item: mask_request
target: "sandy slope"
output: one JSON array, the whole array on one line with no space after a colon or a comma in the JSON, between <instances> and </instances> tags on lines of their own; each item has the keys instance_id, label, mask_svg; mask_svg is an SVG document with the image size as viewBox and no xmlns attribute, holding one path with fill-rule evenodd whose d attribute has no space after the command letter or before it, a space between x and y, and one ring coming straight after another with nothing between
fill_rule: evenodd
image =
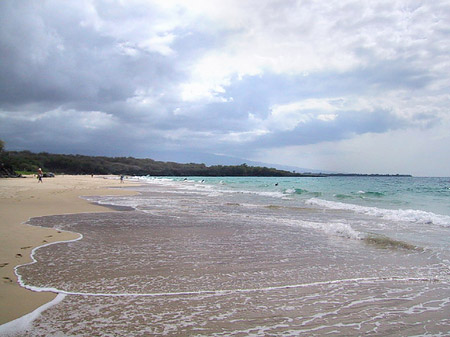
<instances>
[{"instance_id":1,"label":"sandy slope","mask_svg":"<svg viewBox=\"0 0 450 337\"><path fill-rule=\"evenodd\" d=\"M103 195L134 194L135 192L114 187L137 186L132 183L120 183L117 177L97 176L70 176L66 175L53 178L44 178L42 183L38 183L36 177L0 179L0 324L13 320L30 312L55 298L56 294L50 293L36 293L20 287L15 276L14 267L31 261L30 253L33 248L49 242L74 239L78 236L74 233L60 232L50 229L35 227L24 224L31 217L69 213L98 212L112 211L111 209L101 206L92 204L80 198L80 196Z\"/></svg>"}]
</instances>

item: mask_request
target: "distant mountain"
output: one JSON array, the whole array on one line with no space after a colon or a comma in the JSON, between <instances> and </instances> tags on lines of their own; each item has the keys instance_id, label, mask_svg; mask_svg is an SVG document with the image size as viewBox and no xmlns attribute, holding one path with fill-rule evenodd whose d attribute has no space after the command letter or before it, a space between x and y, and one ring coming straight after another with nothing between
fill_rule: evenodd
<instances>
[{"instance_id":1,"label":"distant mountain","mask_svg":"<svg viewBox=\"0 0 450 337\"><path fill-rule=\"evenodd\" d=\"M279 170L283 170L300 173L306 172L311 173L333 173L335 172L314 169L268 163L252 161L246 159L229 156L206 153L183 151L163 151L159 152L153 152L149 155L152 159L161 161L183 163L202 163L208 166L217 165L240 165L244 163L250 166L257 166L274 168Z\"/></svg>"}]
</instances>

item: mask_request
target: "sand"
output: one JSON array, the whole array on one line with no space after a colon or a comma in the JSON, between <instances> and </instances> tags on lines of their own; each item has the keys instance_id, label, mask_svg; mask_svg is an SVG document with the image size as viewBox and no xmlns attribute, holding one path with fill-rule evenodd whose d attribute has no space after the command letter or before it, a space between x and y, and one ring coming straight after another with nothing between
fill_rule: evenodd
<instances>
[{"instance_id":1,"label":"sand","mask_svg":"<svg viewBox=\"0 0 450 337\"><path fill-rule=\"evenodd\" d=\"M119 179L106 176L79 176L62 175L52 178L43 178L43 183L38 183L36 177L16 178L8 178L0 179L0 325L29 313L55 298L57 294L44 292L35 292L22 288L18 283L14 270L15 266L31 262L30 254L33 248L52 242L75 239L79 236L75 233L63 232L51 229L29 226L24 223L32 217L73 213L114 211L113 209L90 203L79 196L121 195L137 193L133 191L114 187L136 186L136 184L128 182L120 183Z\"/></svg>"}]
</instances>

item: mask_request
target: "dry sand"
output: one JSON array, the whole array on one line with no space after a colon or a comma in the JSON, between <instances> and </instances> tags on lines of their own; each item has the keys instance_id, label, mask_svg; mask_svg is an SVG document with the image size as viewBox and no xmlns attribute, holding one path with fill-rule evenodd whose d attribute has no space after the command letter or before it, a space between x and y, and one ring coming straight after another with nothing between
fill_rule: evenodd
<instances>
[{"instance_id":1,"label":"dry sand","mask_svg":"<svg viewBox=\"0 0 450 337\"><path fill-rule=\"evenodd\" d=\"M79 236L75 233L61 232L51 229L30 226L23 223L32 217L72 213L113 211L112 209L90 203L79 196L136 194L132 191L113 187L137 186L133 183L122 183L117 179L113 180L106 176L73 176L65 175L52 178L43 178L43 183L39 183L35 177L0 179L0 324L13 320L33 311L42 305L54 299L57 294L40 292L33 292L20 287L14 272L14 267L31 261L30 254L33 248L50 242L75 239Z\"/></svg>"}]
</instances>

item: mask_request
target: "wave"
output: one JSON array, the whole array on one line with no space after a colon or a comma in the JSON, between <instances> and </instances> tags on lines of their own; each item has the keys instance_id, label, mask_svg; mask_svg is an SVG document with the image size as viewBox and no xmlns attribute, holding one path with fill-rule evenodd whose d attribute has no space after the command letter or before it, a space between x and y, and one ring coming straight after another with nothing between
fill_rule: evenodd
<instances>
[{"instance_id":1,"label":"wave","mask_svg":"<svg viewBox=\"0 0 450 337\"><path fill-rule=\"evenodd\" d=\"M261 292L297 288L304 288L313 286L330 285L351 283L368 284L375 282L384 282L388 281L397 282L443 282L440 278L418 277L388 276L384 277L367 277L343 279L337 279L305 283L263 287L247 288L207 290L190 290L175 292L136 293L98 293L78 291L68 291L51 287L37 287L26 284L25 288L37 292L51 292L56 294L63 295L58 299L59 303L67 295L81 296L98 297L154 297L181 296L204 295L219 295L239 293Z\"/></svg>"},{"instance_id":2,"label":"wave","mask_svg":"<svg viewBox=\"0 0 450 337\"><path fill-rule=\"evenodd\" d=\"M385 196L385 194L381 192L363 191L357 191L359 192L348 194L336 194L332 196L336 198L337 199L342 199L340 200L348 199L352 199L377 198L381 198Z\"/></svg>"},{"instance_id":3,"label":"wave","mask_svg":"<svg viewBox=\"0 0 450 337\"><path fill-rule=\"evenodd\" d=\"M322 195L322 193L320 192L312 192L304 189L298 188L291 188L289 189L285 189L284 192L285 194L304 195L310 196L313 197L318 197Z\"/></svg>"},{"instance_id":4,"label":"wave","mask_svg":"<svg viewBox=\"0 0 450 337\"><path fill-rule=\"evenodd\" d=\"M81 198L88 201L99 205L106 206L122 207L125 209L133 209L137 210L141 203L140 199L135 196L123 196L117 195L119 196L82 196Z\"/></svg>"},{"instance_id":5,"label":"wave","mask_svg":"<svg viewBox=\"0 0 450 337\"><path fill-rule=\"evenodd\" d=\"M240 190L222 190L219 192L223 193L236 194L244 194L257 195L265 197L269 197L278 199L282 199L286 197L286 195L281 192L273 191L260 191Z\"/></svg>"},{"instance_id":6,"label":"wave","mask_svg":"<svg viewBox=\"0 0 450 337\"><path fill-rule=\"evenodd\" d=\"M313 228L318 229L326 233L327 234L335 235L341 237L360 240L361 239L363 234L353 229L349 224L341 223L333 223L319 224L315 223L312 227Z\"/></svg>"},{"instance_id":7,"label":"wave","mask_svg":"<svg viewBox=\"0 0 450 337\"><path fill-rule=\"evenodd\" d=\"M55 299L39 307L32 312L7 323L0 325L0 335L5 336L16 336L21 333L27 330L31 325L34 320L40 316L43 312L52 307L63 301L67 294L58 293Z\"/></svg>"},{"instance_id":8,"label":"wave","mask_svg":"<svg viewBox=\"0 0 450 337\"><path fill-rule=\"evenodd\" d=\"M351 239L360 240L365 237L363 233L359 232L352 228L349 224L337 222L335 223L322 223L309 221L299 220L294 220L284 220L284 224L287 224L292 226L296 226L304 228L311 229L322 232L328 235L336 236Z\"/></svg>"},{"instance_id":9,"label":"wave","mask_svg":"<svg viewBox=\"0 0 450 337\"><path fill-rule=\"evenodd\" d=\"M166 297L175 297L214 296L219 296L241 294L246 294L262 292L267 293L292 289L297 289L317 287L331 287L334 289L339 286L353 286L370 285L397 282L419 283L442 282L440 278L420 277L409 277L392 275L383 277L361 277L323 280L319 280L303 283L292 283L266 286L230 289L197 289L183 291L144 293L97 293L77 291L67 291L55 288L36 287L28 285L24 288L39 292L50 291L57 294L56 298L52 301L40 307L30 314L21 317L13 321L0 325L0 335L5 336L16 336L26 332L32 325L33 321L45 311L57 305L61 302L68 296L98 297L115 298L121 298L125 297L132 298L153 297L151 298Z\"/></svg>"},{"instance_id":10,"label":"wave","mask_svg":"<svg viewBox=\"0 0 450 337\"><path fill-rule=\"evenodd\" d=\"M295 226L311 229L322 232L328 235L336 236L349 239L357 240L361 240L366 243L382 249L387 249L398 250L398 249L411 251L424 252L423 248L404 241L394 239L384 235L380 234L360 232L361 231L355 230L350 224L339 222L329 223L322 223L300 220L285 220L285 222ZM270 205L269 208L277 208L280 206L274 206Z\"/></svg>"},{"instance_id":11,"label":"wave","mask_svg":"<svg viewBox=\"0 0 450 337\"><path fill-rule=\"evenodd\" d=\"M307 193L309 191L299 188L290 188L292 189L287 189L286 188L285 193L290 194L299 194L299 195Z\"/></svg>"},{"instance_id":12,"label":"wave","mask_svg":"<svg viewBox=\"0 0 450 337\"><path fill-rule=\"evenodd\" d=\"M336 194L332 196L336 197L334 198L341 199L354 199L354 196L345 194Z\"/></svg>"},{"instance_id":13,"label":"wave","mask_svg":"<svg viewBox=\"0 0 450 337\"><path fill-rule=\"evenodd\" d=\"M401 250L405 251L424 252L423 248L404 241L394 239L384 235L371 233L366 233L360 232L352 228L351 225L344 223L320 223L301 221L297 221L295 224L304 228L309 228L323 232L328 235L336 236L344 238L363 241L365 243L380 249Z\"/></svg>"},{"instance_id":14,"label":"wave","mask_svg":"<svg viewBox=\"0 0 450 337\"><path fill-rule=\"evenodd\" d=\"M406 209L399 209L395 210L364 206L320 199L316 198L312 198L306 201L306 204L319 206L337 210L348 210L356 212L356 213L379 217L395 221L404 221L425 224L435 224L444 227L450 227L450 216L442 215L420 210Z\"/></svg>"},{"instance_id":15,"label":"wave","mask_svg":"<svg viewBox=\"0 0 450 337\"><path fill-rule=\"evenodd\" d=\"M358 194L362 197L381 197L385 196L385 194L381 192L363 191L358 191Z\"/></svg>"}]
</instances>

